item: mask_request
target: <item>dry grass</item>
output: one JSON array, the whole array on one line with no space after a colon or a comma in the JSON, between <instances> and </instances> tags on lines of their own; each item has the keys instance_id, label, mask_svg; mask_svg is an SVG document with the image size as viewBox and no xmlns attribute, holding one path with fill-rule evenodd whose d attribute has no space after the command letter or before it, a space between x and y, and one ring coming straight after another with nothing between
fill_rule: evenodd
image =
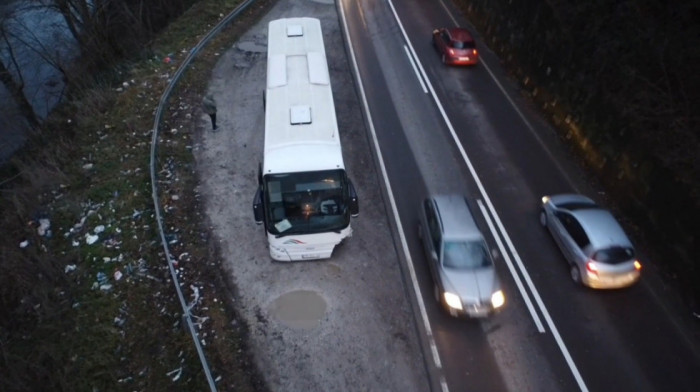
<instances>
[{"instance_id":1,"label":"dry grass","mask_svg":"<svg viewBox=\"0 0 700 392\"><path fill-rule=\"evenodd\" d=\"M92 391L97 390L208 390L208 386L196 352L182 320L182 312L173 287L154 222L148 165L154 110L163 91L186 51L220 20L219 13L232 11L239 0L204 0L197 3L152 44L152 57L121 65L113 83L85 86L72 93L72 98L55 111L30 144L0 172L0 215L4 235L0 240L0 354L0 391L44 390ZM159 185L172 254L179 259L178 270L187 301L199 298L193 313L200 317L200 335L219 390L258 391L266 388L251 362L246 344L246 330L230 302L236 291L219 275L218 251L207 244L209 234L201 220L193 158L190 152L199 111L198 105L217 57L212 54L242 32L263 13L269 2L261 0L199 54L196 67L190 69L172 96L161 133L158 159ZM43 218L50 222L50 235L38 233ZM167 64L161 60L169 53L173 61Z\"/></svg>"}]
</instances>

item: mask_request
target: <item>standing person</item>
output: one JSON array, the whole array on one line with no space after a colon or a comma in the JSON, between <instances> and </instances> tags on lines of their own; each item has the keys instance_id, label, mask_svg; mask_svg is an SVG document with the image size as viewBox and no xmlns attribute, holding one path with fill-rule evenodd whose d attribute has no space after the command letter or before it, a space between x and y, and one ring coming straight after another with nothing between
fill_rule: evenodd
<instances>
[{"instance_id":1,"label":"standing person","mask_svg":"<svg viewBox=\"0 0 700 392\"><path fill-rule=\"evenodd\" d=\"M216 114L217 110L216 106L216 102L211 94L207 94L204 98L202 103L203 109L206 113L210 116L212 124L212 129L217 131L216 118Z\"/></svg>"}]
</instances>

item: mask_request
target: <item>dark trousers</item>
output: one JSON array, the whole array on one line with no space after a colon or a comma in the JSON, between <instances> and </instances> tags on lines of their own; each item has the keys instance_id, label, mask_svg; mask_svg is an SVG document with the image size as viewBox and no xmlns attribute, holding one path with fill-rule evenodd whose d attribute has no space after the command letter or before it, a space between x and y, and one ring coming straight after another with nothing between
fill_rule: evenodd
<instances>
[{"instance_id":1,"label":"dark trousers","mask_svg":"<svg viewBox=\"0 0 700 392\"><path fill-rule=\"evenodd\" d=\"M209 114L212 123L212 127L215 131L217 129L216 120L216 113L212 113L214 114Z\"/></svg>"}]
</instances>

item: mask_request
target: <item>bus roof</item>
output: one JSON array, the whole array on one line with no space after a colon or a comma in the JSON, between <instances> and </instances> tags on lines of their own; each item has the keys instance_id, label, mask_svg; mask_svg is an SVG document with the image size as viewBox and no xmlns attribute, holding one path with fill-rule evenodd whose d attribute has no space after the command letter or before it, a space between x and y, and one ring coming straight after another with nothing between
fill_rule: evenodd
<instances>
[{"instance_id":1,"label":"bus roof","mask_svg":"<svg viewBox=\"0 0 700 392\"><path fill-rule=\"evenodd\" d=\"M344 167L330 80L321 30L320 20L312 18L289 18L275 20L269 23L265 121L264 174L336 169Z\"/></svg>"}]
</instances>

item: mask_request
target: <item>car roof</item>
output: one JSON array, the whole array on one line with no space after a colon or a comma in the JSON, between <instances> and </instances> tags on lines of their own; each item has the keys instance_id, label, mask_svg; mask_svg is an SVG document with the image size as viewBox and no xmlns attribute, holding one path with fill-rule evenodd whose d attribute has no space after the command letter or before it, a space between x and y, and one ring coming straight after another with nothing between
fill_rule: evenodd
<instances>
[{"instance_id":1,"label":"car roof","mask_svg":"<svg viewBox=\"0 0 700 392\"><path fill-rule=\"evenodd\" d=\"M456 28L451 28L445 29L448 31L451 38L456 41L468 42L473 41L472 35L470 34L468 30L462 28L454 27Z\"/></svg>"},{"instance_id":2,"label":"car roof","mask_svg":"<svg viewBox=\"0 0 700 392\"><path fill-rule=\"evenodd\" d=\"M464 197L460 195L437 195L433 197L442 225L444 238L453 240L462 239L474 240L483 238L474 220L471 212Z\"/></svg>"},{"instance_id":3,"label":"car roof","mask_svg":"<svg viewBox=\"0 0 700 392\"><path fill-rule=\"evenodd\" d=\"M613 246L617 246L634 248L623 229L611 213L607 210L596 206L595 208L581 209L573 211L569 211L577 220L583 228L589 238L590 242L594 249L601 249Z\"/></svg>"}]
</instances>

